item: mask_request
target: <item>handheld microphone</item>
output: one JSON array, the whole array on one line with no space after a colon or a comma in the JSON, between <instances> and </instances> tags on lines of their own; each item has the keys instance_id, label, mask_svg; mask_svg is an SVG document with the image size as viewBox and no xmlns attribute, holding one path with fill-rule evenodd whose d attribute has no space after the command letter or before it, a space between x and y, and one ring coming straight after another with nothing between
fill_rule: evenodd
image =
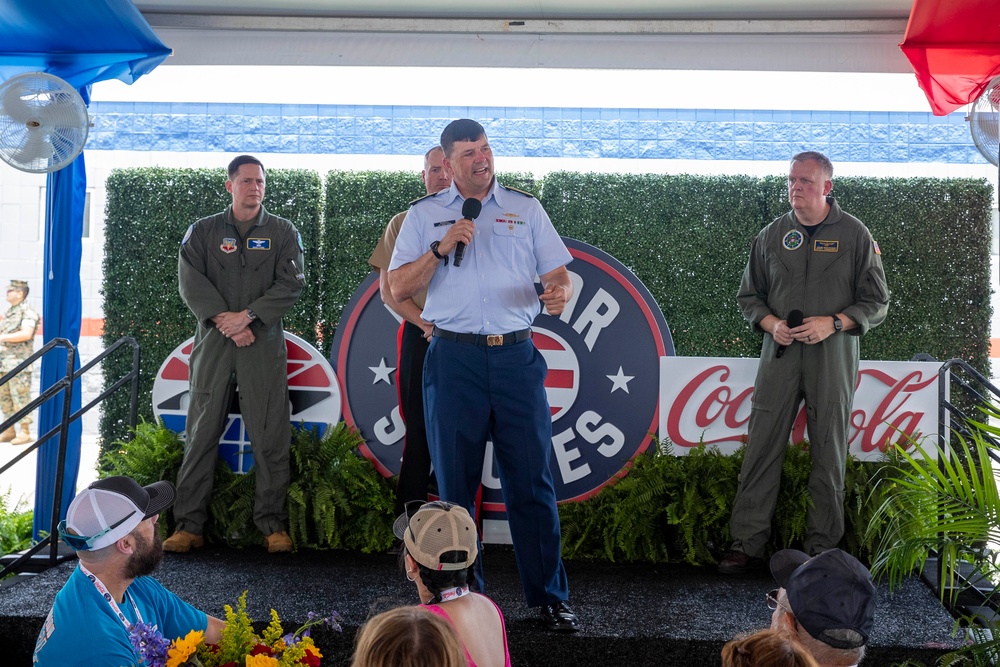
<instances>
[{"instance_id":1,"label":"handheld microphone","mask_svg":"<svg viewBox=\"0 0 1000 667\"><path fill-rule=\"evenodd\" d=\"M801 310L793 309L788 314L786 321L788 328L794 328L802 325L803 319L803 314ZM776 358L781 358L787 346L785 345L779 345L776 351Z\"/></svg>"},{"instance_id":2,"label":"handheld microphone","mask_svg":"<svg viewBox=\"0 0 1000 667\"><path fill-rule=\"evenodd\" d=\"M482 204L480 200L475 198L469 198L464 201L462 209L462 215L464 219L475 220L481 212L482 208ZM456 246L454 254L454 267L460 266L463 260L466 247L465 242L459 242Z\"/></svg>"}]
</instances>

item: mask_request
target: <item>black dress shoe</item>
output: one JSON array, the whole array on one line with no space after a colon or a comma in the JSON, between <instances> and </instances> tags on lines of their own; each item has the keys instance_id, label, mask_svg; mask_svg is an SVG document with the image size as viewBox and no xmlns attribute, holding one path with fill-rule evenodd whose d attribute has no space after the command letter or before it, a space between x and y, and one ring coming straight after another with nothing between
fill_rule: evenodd
<instances>
[{"instance_id":1,"label":"black dress shoe","mask_svg":"<svg viewBox=\"0 0 1000 667\"><path fill-rule=\"evenodd\" d=\"M726 553L718 564L717 571L722 574L735 575L745 574L750 571L762 569L765 564L763 558L753 557L739 551L734 550Z\"/></svg>"},{"instance_id":2,"label":"black dress shoe","mask_svg":"<svg viewBox=\"0 0 1000 667\"><path fill-rule=\"evenodd\" d=\"M559 602L541 607L541 617L546 626L550 630L560 632L576 632L579 628L579 620L566 601Z\"/></svg>"}]
</instances>

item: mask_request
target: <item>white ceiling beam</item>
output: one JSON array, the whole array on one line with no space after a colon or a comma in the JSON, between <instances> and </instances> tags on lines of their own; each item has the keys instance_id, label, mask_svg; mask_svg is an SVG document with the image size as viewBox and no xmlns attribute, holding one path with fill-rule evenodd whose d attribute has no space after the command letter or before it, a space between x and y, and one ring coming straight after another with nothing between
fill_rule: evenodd
<instances>
[{"instance_id":1,"label":"white ceiling beam","mask_svg":"<svg viewBox=\"0 0 1000 667\"><path fill-rule=\"evenodd\" d=\"M573 20L508 19L331 17L239 16L215 14L181 14L148 12L143 15L153 28L180 28L196 30L276 31L283 32L408 33L556 35L623 34L627 35L748 34L885 34L902 35L906 26L906 19L751 20Z\"/></svg>"},{"instance_id":2,"label":"white ceiling beam","mask_svg":"<svg viewBox=\"0 0 1000 667\"><path fill-rule=\"evenodd\" d=\"M545 68L804 71L901 73L911 71L898 46L905 30L904 19L803 20L568 20L400 19L307 17L269 17L150 13L144 15L165 44L175 51L165 65L220 65L488 67Z\"/></svg>"}]
</instances>

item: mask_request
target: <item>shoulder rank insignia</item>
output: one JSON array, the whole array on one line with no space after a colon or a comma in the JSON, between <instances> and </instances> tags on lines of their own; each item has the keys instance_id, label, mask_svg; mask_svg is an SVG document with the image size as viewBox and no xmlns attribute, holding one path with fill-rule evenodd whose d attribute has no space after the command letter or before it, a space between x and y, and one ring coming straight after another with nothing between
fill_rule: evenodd
<instances>
[{"instance_id":1,"label":"shoulder rank insignia","mask_svg":"<svg viewBox=\"0 0 1000 667\"><path fill-rule=\"evenodd\" d=\"M445 190L437 191L439 192L429 193L423 196L413 200L410 203L410 207L417 203L425 199L436 196L441 192L445 192L449 190L446 188Z\"/></svg>"},{"instance_id":2,"label":"shoulder rank insignia","mask_svg":"<svg viewBox=\"0 0 1000 667\"><path fill-rule=\"evenodd\" d=\"M529 198L535 198L535 196L529 192L508 186L500 185L501 188L508 191L515 192Z\"/></svg>"}]
</instances>

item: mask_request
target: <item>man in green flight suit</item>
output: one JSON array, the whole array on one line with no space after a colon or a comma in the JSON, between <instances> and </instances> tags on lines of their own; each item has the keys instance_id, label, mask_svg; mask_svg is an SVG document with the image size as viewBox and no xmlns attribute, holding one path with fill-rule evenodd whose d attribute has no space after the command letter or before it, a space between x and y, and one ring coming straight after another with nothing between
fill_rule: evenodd
<instances>
[{"instance_id":1,"label":"man in green flight suit","mask_svg":"<svg viewBox=\"0 0 1000 667\"><path fill-rule=\"evenodd\" d=\"M792 157L787 184L791 211L771 222L754 239L737 298L745 319L765 334L753 396L747 443L731 519L732 547L717 566L721 574L737 574L763 567L789 434L801 401L805 401L812 464L808 487L813 504L808 511L804 550L812 556L836 547L844 533L844 480L848 443L848 432L860 354L859 337L885 320L889 297L878 245L863 222L843 211L831 194L833 167L828 158L818 152L805 152Z\"/></svg>"},{"instance_id":2,"label":"man in green flight suit","mask_svg":"<svg viewBox=\"0 0 1000 667\"><path fill-rule=\"evenodd\" d=\"M190 386L184 459L177 479L176 532L163 543L165 551L184 552L204 545L203 531L211 495L218 444L225 428L232 391L238 385L240 411L251 442L256 480L254 523L264 536L269 553L292 551L292 543L287 531L287 491L289 483L290 410L287 383L286 348L281 317L296 303L305 282L301 238L291 221L269 214L262 205L267 177L262 163L255 157L241 154L229 163L226 190L232 194L233 204L223 212L197 221L187 231L180 245L178 269L180 295L199 321L190 360Z\"/></svg>"}]
</instances>

